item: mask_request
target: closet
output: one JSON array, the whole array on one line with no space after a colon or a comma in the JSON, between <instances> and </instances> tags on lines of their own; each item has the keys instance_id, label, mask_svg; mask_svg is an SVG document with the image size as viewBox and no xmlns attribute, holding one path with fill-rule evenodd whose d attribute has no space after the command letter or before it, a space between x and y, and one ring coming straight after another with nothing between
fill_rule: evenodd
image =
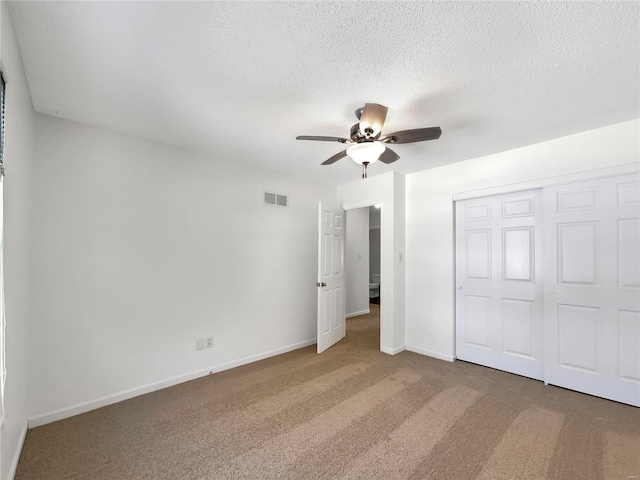
<instances>
[{"instance_id":1,"label":"closet","mask_svg":"<svg viewBox=\"0 0 640 480\"><path fill-rule=\"evenodd\" d=\"M638 173L553 186L456 202L456 357L460 359L540 380L559 386L640 407L640 186Z\"/></svg>"}]
</instances>

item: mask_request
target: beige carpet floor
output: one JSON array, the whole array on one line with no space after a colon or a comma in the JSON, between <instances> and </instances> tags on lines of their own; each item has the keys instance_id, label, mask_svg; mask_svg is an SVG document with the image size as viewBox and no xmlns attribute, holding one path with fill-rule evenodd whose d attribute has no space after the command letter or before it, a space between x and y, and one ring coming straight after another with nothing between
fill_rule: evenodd
<instances>
[{"instance_id":1,"label":"beige carpet floor","mask_svg":"<svg viewBox=\"0 0 640 480\"><path fill-rule=\"evenodd\" d=\"M640 409L554 387L536 381L463 362L448 363L405 351L393 357L379 352L379 311L373 306L372 314L348 319L346 339L319 356L313 346L203 378L30 430L18 466L17 479L296 479L610 479L635 480L640 474Z\"/></svg>"}]
</instances>

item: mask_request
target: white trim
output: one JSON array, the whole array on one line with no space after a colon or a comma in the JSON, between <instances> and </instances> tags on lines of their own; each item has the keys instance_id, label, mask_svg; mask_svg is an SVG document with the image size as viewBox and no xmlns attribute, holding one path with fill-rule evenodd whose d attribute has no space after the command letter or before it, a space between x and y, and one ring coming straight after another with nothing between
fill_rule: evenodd
<instances>
[{"instance_id":1,"label":"white trim","mask_svg":"<svg viewBox=\"0 0 640 480\"><path fill-rule=\"evenodd\" d=\"M423 355L446 361L450 362L454 362L454 356L423 349L407 345L405 350L412 352Z\"/></svg>"},{"instance_id":2,"label":"white trim","mask_svg":"<svg viewBox=\"0 0 640 480\"><path fill-rule=\"evenodd\" d=\"M609 167L602 168L538 179L530 181L492 187L470 191L453 193L453 201L463 200L519 191L546 187L561 184L606 177L638 172L640 169L639 163L632 163Z\"/></svg>"},{"instance_id":3,"label":"white trim","mask_svg":"<svg viewBox=\"0 0 640 480\"><path fill-rule=\"evenodd\" d=\"M345 211L374 206L379 203L383 209L384 207L384 198L376 200L368 200L347 204L343 205L342 207Z\"/></svg>"},{"instance_id":4,"label":"white trim","mask_svg":"<svg viewBox=\"0 0 640 480\"><path fill-rule=\"evenodd\" d=\"M381 350L384 353L391 355L395 355L405 350L406 349L405 345L401 345L401 346L391 349L393 348L382 347Z\"/></svg>"},{"instance_id":5,"label":"white trim","mask_svg":"<svg viewBox=\"0 0 640 480\"><path fill-rule=\"evenodd\" d=\"M370 197L368 192L360 192L356 197L365 199L347 203L342 202L342 208L346 211L373 206L377 204L381 204L380 223L380 257L381 293L386 300L380 310L380 350L386 353L391 353L392 349L383 345L390 343L387 339L388 334L387 331L393 331L396 320L394 314L396 304L393 295L393 284L391 274L393 274L393 269L389 272L387 272L386 264L394 265L393 238L393 234L394 224L386 225L389 215L393 215L393 209L394 201L393 197L387 202L383 196ZM390 233L386 230L390 227L391 236L391 242L388 242L386 236ZM338 204L342 201L340 192L338 192ZM392 177L392 181L395 179L394 172L388 172ZM366 182L370 179L362 179L362 182ZM395 193L395 185L393 191Z\"/></svg>"},{"instance_id":6,"label":"white trim","mask_svg":"<svg viewBox=\"0 0 640 480\"><path fill-rule=\"evenodd\" d=\"M345 315L345 318L348 318L366 314L368 314L370 313L370 309L365 309L367 310L363 310L351 313Z\"/></svg>"},{"instance_id":7,"label":"white trim","mask_svg":"<svg viewBox=\"0 0 640 480\"><path fill-rule=\"evenodd\" d=\"M16 447L12 460L8 473L7 480L13 480L15 476L18 464L22 451L26 437L27 431L29 427L28 419L24 419L23 425Z\"/></svg>"},{"instance_id":8,"label":"white trim","mask_svg":"<svg viewBox=\"0 0 640 480\"><path fill-rule=\"evenodd\" d=\"M317 343L315 338L269 351L224 363L170 378L95 399L35 416L28 419L29 427L33 428L93 410L141 395L162 389L214 373L223 371L302 348Z\"/></svg>"}]
</instances>

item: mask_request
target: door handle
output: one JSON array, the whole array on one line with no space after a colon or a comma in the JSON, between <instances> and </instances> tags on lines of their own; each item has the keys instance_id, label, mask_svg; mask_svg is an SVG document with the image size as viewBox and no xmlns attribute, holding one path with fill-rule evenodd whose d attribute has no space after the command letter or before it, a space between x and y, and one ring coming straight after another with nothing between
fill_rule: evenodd
<instances>
[{"instance_id":1,"label":"door handle","mask_svg":"<svg viewBox=\"0 0 640 480\"><path fill-rule=\"evenodd\" d=\"M316 285L318 287L326 287L327 284L324 282L317 282Z\"/></svg>"}]
</instances>

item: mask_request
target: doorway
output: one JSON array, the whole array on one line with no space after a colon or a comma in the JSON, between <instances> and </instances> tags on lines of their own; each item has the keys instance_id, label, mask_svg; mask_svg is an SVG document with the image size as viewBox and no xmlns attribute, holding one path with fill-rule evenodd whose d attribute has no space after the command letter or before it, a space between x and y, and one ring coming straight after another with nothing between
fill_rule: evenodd
<instances>
[{"instance_id":1,"label":"doorway","mask_svg":"<svg viewBox=\"0 0 640 480\"><path fill-rule=\"evenodd\" d=\"M354 340L374 343L377 349L380 344L380 313L381 289L380 261L381 251L380 246L381 204L352 209L346 212L345 259L345 310L347 321L347 335L362 337Z\"/></svg>"}]
</instances>

